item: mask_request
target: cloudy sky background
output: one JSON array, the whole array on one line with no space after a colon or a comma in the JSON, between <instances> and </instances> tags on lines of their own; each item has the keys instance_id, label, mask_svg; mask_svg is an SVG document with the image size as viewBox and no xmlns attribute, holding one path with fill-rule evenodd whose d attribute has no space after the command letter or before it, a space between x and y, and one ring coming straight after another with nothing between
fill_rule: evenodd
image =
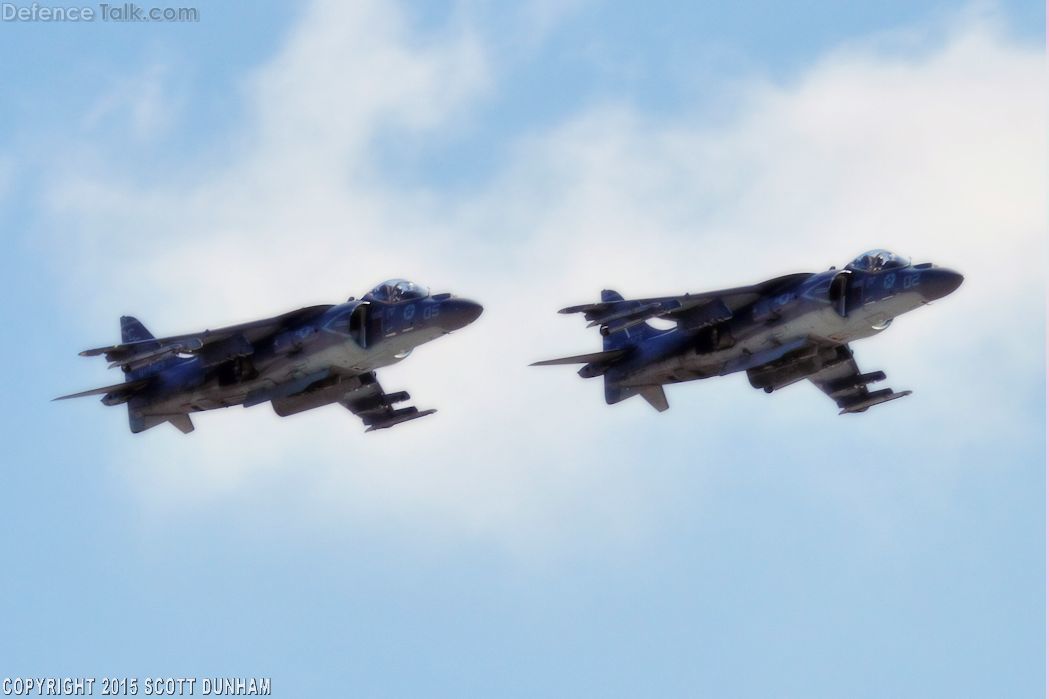
<instances>
[{"instance_id":1,"label":"cloudy sky background","mask_svg":"<svg viewBox=\"0 0 1049 699\"><path fill-rule=\"evenodd\" d=\"M272 675L278 695L375 695L1042 696L1044 669L1044 404L1045 128L1043 8L1032 4L881 3L876 7L752 2L735 9L536 2L511 8L475 3L261 5L250 12L204 4L198 25L2 25L5 99L0 108L0 209L8 283L3 534L1 674ZM841 264L875 246L962 270L962 289L854 348L862 369L886 369L890 385L916 394L861 416L838 417L832 403L806 383L767 397L738 376L668 389L672 410L660 416L639 400L605 407L599 382L579 380L570 369L528 369L529 361L597 349L598 335L555 309L593 299L607 285L631 296L698 291ZM189 332L355 295L394 275L483 301L482 319L379 375L388 390L407 389L438 416L373 435L338 407L281 420L264 407L200 415L189 438L164 426L132 438L123 412L92 401L50 404L50 397L115 380L76 351L115 340L120 313L136 314L157 334Z\"/></svg>"}]
</instances>

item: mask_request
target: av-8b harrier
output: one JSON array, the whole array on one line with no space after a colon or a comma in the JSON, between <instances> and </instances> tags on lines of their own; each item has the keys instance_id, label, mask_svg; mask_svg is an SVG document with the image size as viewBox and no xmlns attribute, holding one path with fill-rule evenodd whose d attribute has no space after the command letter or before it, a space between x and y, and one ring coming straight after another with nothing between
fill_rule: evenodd
<instances>
[{"instance_id":1,"label":"av-8b harrier","mask_svg":"<svg viewBox=\"0 0 1049 699\"><path fill-rule=\"evenodd\" d=\"M882 249L862 254L842 270L787 275L750 286L679 296L626 300L615 291L602 291L602 302L564 308L560 313L583 313L591 326L599 326L605 342L602 352L540 362L535 365L584 364L578 373L584 378L604 376L605 400L610 405L639 394L660 412L669 408L662 385L745 371L752 385L769 393L807 378L837 403L841 414L865 412L869 407L909 395L911 391L869 390L868 385L886 379L884 371L860 373L848 343L875 335L887 328L895 317L952 293L964 281L960 273L928 263L912 265L909 260ZM645 322L656 317L677 322L675 329L658 330Z\"/></svg>"},{"instance_id":2,"label":"av-8b harrier","mask_svg":"<svg viewBox=\"0 0 1049 699\"><path fill-rule=\"evenodd\" d=\"M121 317L122 344L83 351L82 356L104 355L112 367L122 367L125 382L59 398L101 395L104 405L128 404L130 431L137 433L167 421L186 434L194 429L189 413L236 405L251 406L269 401L278 415L285 416L337 402L361 418L369 431L391 427L436 412L413 407L393 408L395 404L410 400L407 392L386 393L379 384L374 371L404 359L417 346L468 325L481 315L482 305L447 293L430 295L426 289L408 281L395 279L382 283L361 299L335 305L310 306L272 318L186 335L155 339L136 318Z\"/></svg>"}]
</instances>

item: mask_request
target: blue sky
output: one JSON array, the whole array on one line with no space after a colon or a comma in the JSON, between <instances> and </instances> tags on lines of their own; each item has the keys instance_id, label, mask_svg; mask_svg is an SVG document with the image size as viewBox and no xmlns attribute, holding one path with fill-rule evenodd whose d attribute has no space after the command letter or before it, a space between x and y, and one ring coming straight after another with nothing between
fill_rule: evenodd
<instances>
[{"instance_id":1,"label":"blue sky","mask_svg":"<svg viewBox=\"0 0 1049 699\"><path fill-rule=\"evenodd\" d=\"M1033 3L749 3L633 5L540 2L510 5L471 3L201 6L201 22L187 25L0 24L4 96L0 106L0 211L8 286L4 431L0 675L273 676L276 696L1044 696L1044 7ZM671 411L659 416L638 401L605 407L598 386L566 372L527 369L535 359L592 350L597 337L553 311L613 285L629 295L710 289L837 263L876 245L958 268L968 277L961 291L855 347L859 364L916 395L853 419L806 385L765 397L737 377L670 388ZM405 276L482 300L488 311L475 326L420 351L382 376L389 389L407 388L438 416L373 436L335 408L281 421L263 407L201 416L191 437L163 427L132 437L122 410L48 399L115 379L75 352L116 339L118 315L134 312L156 333L184 332L358 294L388 276Z\"/></svg>"}]
</instances>

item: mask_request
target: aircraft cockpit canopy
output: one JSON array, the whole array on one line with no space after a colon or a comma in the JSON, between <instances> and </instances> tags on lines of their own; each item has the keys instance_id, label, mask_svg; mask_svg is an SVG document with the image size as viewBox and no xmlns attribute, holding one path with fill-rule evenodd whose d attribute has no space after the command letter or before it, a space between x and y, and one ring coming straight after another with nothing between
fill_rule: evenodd
<instances>
[{"instance_id":1,"label":"aircraft cockpit canopy","mask_svg":"<svg viewBox=\"0 0 1049 699\"><path fill-rule=\"evenodd\" d=\"M864 253L855 259L848 265L847 269L866 272L878 272L884 270L910 266L910 259L903 257L884 249L876 249Z\"/></svg>"},{"instance_id":2,"label":"aircraft cockpit canopy","mask_svg":"<svg viewBox=\"0 0 1049 699\"><path fill-rule=\"evenodd\" d=\"M429 290L425 287L416 284L410 281L402 279L392 279L384 282L374 288L366 297L372 300L387 303L397 303L408 300L426 298L429 294Z\"/></svg>"}]
</instances>

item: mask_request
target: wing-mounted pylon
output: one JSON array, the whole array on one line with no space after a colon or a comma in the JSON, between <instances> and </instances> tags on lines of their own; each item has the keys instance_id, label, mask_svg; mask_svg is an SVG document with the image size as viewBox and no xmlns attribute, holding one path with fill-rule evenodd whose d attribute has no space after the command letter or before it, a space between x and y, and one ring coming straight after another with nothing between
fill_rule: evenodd
<instances>
[{"instance_id":1,"label":"wing-mounted pylon","mask_svg":"<svg viewBox=\"0 0 1049 699\"><path fill-rule=\"evenodd\" d=\"M839 345L835 347L841 360L825 367L807 378L837 404L840 414L861 413L874 406L911 395L911 390L896 391L888 388L871 391L867 386L887 379L884 371L861 373L853 357L852 350L846 345Z\"/></svg>"},{"instance_id":2,"label":"wing-mounted pylon","mask_svg":"<svg viewBox=\"0 0 1049 699\"><path fill-rule=\"evenodd\" d=\"M405 391L386 393L378 382L373 372L361 376L360 388L348 394L338 402L359 417L366 426L366 432L389 428L408 421L428 416L435 413L436 409L419 410L415 405L396 409L392 406L410 400L410 395Z\"/></svg>"},{"instance_id":3,"label":"wing-mounted pylon","mask_svg":"<svg viewBox=\"0 0 1049 699\"><path fill-rule=\"evenodd\" d=\"M841 414L860 413L873 406L910 395L910 390L896 392L891 387L870 392L868 385L887 379L884 371L861 373L854 359L852 350L845 344L808 343L774 361L750 368L747 372L751 385L770 393L805 379L809 380L836 403Z\"/></svg>"},{"instance_id":4,"label":"wing-mounted pylon","mask_svg":"<svg viewBox=\"0 0 1049 699\"><path fill-rule=\"evenodd\" d=\"M405 391L386 393L373 372L349 376L324 371L272 389L270 396L260 396L255 402L270 400L276 413L283 417L331 404L338 403L362 419L368 431L388 428L404 422L434 414L436 409L420 410L413 406L398 408L393 406L410 400L410 395Z\"/></svg>"}]
</instances>

